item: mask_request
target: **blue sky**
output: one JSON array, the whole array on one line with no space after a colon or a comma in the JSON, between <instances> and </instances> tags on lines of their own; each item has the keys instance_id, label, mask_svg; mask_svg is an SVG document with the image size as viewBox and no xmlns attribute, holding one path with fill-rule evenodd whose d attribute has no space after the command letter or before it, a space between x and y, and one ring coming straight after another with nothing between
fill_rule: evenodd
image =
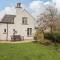
<instances>
[{"instance_id":1,"label":"blue sky","mask_svg":"<svg viewBox=\"0 0 60 60\"><path fill-rule=\"evenodd\" d=\"M1 18L6 14L16 14L16 9L15 8L16 4L18 1L22 3L22 8L23 6L26 10L27 8L28 13L29 12L34 16L35 14L35 16L39 14L40 14L45 11L46 6L50 4L50 5L56 3L56 7L59 11L60 13L60 0L0 0L0 18Z\"/></svg>"},{"instance_id":2,"label":"blue sky","mask_svg":"<svg viewBox=\"0 0 60 60\"><path fill-rule=\"evenodd\" d=\"M22 3L27 5L33 1L31 0L0 0L0 10L1 10L8 6L15 6L17 2L18 1ZM39 0L42 1L46 2L48 0Z\"/></svg>"}]
</instances>

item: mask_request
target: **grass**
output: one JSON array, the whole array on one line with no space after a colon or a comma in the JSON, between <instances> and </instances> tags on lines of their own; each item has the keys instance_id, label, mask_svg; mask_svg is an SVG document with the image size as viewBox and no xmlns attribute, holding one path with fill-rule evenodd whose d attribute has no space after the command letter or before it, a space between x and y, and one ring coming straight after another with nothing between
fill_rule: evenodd
<instances>
[{"instance_id":1,"label":"grass","mask_svg":"<svg viewBox=\"0 0 60 60\"><path fill-rule=\"evenodd\" d=\"M42 44L32 43L24 43L20 44L0 44L0 60L60 60L60 45L57 46L58 49L59 47L58 51L56 51L54 46L52 45L48 46L40 45Z\"/></svg>"}]
</instances>

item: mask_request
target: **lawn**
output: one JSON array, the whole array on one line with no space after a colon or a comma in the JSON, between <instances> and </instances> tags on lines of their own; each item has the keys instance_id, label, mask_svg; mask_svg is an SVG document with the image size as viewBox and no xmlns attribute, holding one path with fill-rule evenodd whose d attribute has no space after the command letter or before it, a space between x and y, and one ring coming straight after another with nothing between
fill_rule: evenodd
<instances>
[{"instance_id":1,"label":"lawn","mask_svg":"<svg viewBox=\"0 0 60 60\"><path fill-rule=\"evenodd\" d=\"M45 46L41 44L33 43L23 43L19 44L0 44L0 60L60 60L60 45L57 46L58 50L59 51L56 51L54 46L53 45Z\"/></svg>"}]
</instances>

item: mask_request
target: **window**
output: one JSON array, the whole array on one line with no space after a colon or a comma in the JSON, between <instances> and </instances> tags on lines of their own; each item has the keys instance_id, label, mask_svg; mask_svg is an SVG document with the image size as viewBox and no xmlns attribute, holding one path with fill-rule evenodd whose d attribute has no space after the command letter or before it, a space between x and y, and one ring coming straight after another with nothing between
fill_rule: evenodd
<instances>
[{"instance_id":1,"label":"window","mask_svg":"<svg viewBox=\"0 0 60 60\"><path fill-rule=\"evenodd\" d=\"M15 29L12 30L15 31Z\"/></svg>"},{"instance_id":2,"label":"window","mask_svg":"<svg viewBox=\"0 0 60 60\"><path fill-rule=\"evenodd\" d=\"M31 36L32 34L32 28L27 28L27 36Z\"/></svg>"},{"instance_id":3,"label":"window","mask_svg":"<svg viewBox=\"0 0 60 60\"><path fill-rule=\"evenodd\" d=\"M27 25L27 17L22 17L22 24Z\"/></svg>"},{"instance_id":4,"label":"window","mask_svg":"<svg viewBox=\"0 0 60 60\"><path fill-rule=\"evenodd\" d=\"M6 29L4 29L4 33L6 33Z\"/></svg>"}]
</instances>

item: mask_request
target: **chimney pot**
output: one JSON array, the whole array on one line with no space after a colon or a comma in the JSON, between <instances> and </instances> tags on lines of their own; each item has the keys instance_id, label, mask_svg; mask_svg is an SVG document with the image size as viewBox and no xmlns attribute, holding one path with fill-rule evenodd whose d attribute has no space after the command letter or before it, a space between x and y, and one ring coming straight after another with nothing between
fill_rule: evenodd
<instances>
[{"instance_id":1,"label":"chimney pot","mask_svg":"<svg viewBox=\"0 0 60 60\"><path fill-rule=\"evenodd\" d=\"M17 8L21 8L21 3L17 3L16 9Z\"/></svg>"}]
</instances>

